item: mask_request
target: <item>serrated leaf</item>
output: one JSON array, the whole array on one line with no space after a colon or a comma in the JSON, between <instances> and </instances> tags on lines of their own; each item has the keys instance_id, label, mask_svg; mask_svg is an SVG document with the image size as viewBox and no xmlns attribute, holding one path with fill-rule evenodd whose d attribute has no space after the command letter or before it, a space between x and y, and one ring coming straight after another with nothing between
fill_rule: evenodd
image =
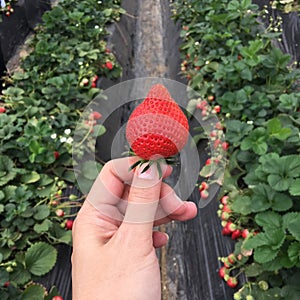
<instances>
[{"instance_id":1,"label":"serrated leaf","mask_svg":"<svg viewBox=\"0 0 300 300\"><path fill-rule=\"evenodd\" d=\"M277 213L271 211L267 211L265 212L259 213L255 216L255 220L258 225L263 227L266 228L274 229L276 228L280 228L282 224L282 217Z\"/></svg>"},{"instance_id":2,"label":"serrated leaf","mask_svg":"<svg viewBox=\"0 0 300 300\"><path fill-rule=\"evenodd\" d=\"M266 245L268 244L265 238L265 234L264 233L260 233L256 235L255 235L244 241L243 246L244 249L249 250L254 249L261 246Z\"/></svg>"},{"instance_id":3,"label":"serrated leaf","mask_svg":"<svg viewBox=\"0 0 300 300\"><path fill-rule=\"evenodd\" d=\"M298 178L296 179L292 182L290 186L289 191L292 196L300 196L300 178Z\"/></svg>"},{"instance_id":4,"label":"serrated leaf","mask_svg":"<svg viewBox=\"0 0 300 300\"><path fill-rule=\"evenodd\" d=\"M263 263L262 266L263 270L266 271L271 271L273 272L278 270L282 268L282 264L280 259L278 256L272 260L268 262Z\"/></svg>"},{"instance_id":5,"label":"serrated leaf","mask_svg":"<svg viewBox=\"0 0 300 300\"><path fill-rule=\"evenodd\" d=\"M45 274L49 272L54 266L56 262L57 256L57 250L52 246L44 242L39 242L34 244L26 251L25 256L25 261L26 269L31 273L35 275L40 276Z\"/></svg>"},{"instance_id":6,"label":"serrated leaf","mask_svg":"<svg viewBox=\"0 0 300 300\"><path fill-rule=\"evenodd\" d=\"M251 213L251 201L250 197L246 196L241 196L234 200L232 204L230 205L232 210L237 213L239 213L243 215L247 215Z\"/></svg>"},{"instance_id":7,"label":"serrated leaf","mask_svg":"<svg viewBox=\"0 0 300 300\"><path fill-rule=\"evenodd\" d=\"M28 286L22 294L21 300L42 300L44 299L45 289L40 285L35 284Z\"/></svg>"},{"instance_id":8,"label":"serrated leaf","mask_svg":"<svg viewBox=\"0 0 300 300\"><path fill-rule=\"evenodd\" d=\"M243 247L247 250L254 249L258 247L265 246L273 247L272 248L272 249L276 249L280 248L284 241L286 236L285 235L284 231L280 228L281 229L271 229L265 232L260 233L250 238L243 243Z\"/></svg>"},{"instance_id":9,"label":"serrated leaf","mask_svg":"<svg viewBox=\"0 0 300 300\"><path fill-rule=\"evenodd\" d=\"M46 219L41 223L40 224L36 223L34 226L34 231L38 233L47 232L52 225L52 222L50 220Z\"/></svg>"},{"instance_id":10,"label":"serrated leaf","mask_svg":"<svg viewBox=\"0 0 300 300\"><path fill-rule=\"evenodd\" d=\"M26 184L33 183L39 181L40 177L40 176L37 172L33 171L32 172L25 174L21 176L21 182Z\"/></svg>"},{"instance_id":11,"label":"serrated leaf","mask_svg":"<svg viewBox=\"0 0 300 300\"><path fill-rule=\"evenodd\" d=\"M299 242L295 242L291 244L288 249L288 255L290 259L292 262L297 263L299 260L300 262L300 244Z\"/></svg>"},{"instance_id":12,"label":"serrated leaf","mask_svg":"<svg viewBox=\"0 0 300 300\"><path fill-rule=\"evenodd\" d=\"M33 218L37 220L42 220L46 218L50 215L50 210L48 206L44 204L45 205L40 205L35 207L34 209L34 213Z\"/></svg>"},{"instance_id":13,"label":"serrated leaf","mask_svg":"<svg viewBox=\"0 0 300 300\"><path fill-rule=\"evenodd\" d=\"M287 226L287 228L289 231L293 236L293 237L299 241L300 241L300 219L296 219L298 220L294 220L293 222L289 222Z\"/></svg>"},{"instance_id":14,"label":"serrated leaf","mask_svg":"<svg viewBox=\"0 0 300 300\"><path fill-rule=\"evenodd\" d=\"M288 190L289 187L293 179L288 177L286 178L277 174L270 174L267 178L269 185L277 191L283 191Z\"/></svg>"},{"instance_id":15,"label":"serrated leaf","mask_svg":"<svg viewBox=\"0 0 300 300\"><path fill-rule=\"evenodd\" d=\"M245 275L248 277L256 277L262 273L263 271L263 269L260 264L254 263L249 264L251 265L246 265L245 268Z\"/></svg>"},{"instance_id":16,"label":"serrated leaf","mask_svg":"<svg viewBox=\"0 0 300 300\"><path fill-rule=\"evenodd\" d=\"M276 211L285 211L289 209L293 206L293 202L291 198L285 194L281 193L275 193L274 197L271 201L272 205L272 209Z\"/></svg>"},{"instance_id":17,"label":"serrated leaf","mask_svg":"<svg viewBox=\"0 0 300 300\"><path fill-rule=\"evenodd\" d=\"M277 255L279 251L279 249L273 249L269 246L261 246L254 250L254 260L259 263L265 263L273 260Z\"/></svg>"},{"instance_id":18,"label":"serrated leaf","mask_svg":"<svg viewBox=\"0 0 300 300\"><path fill-rule=\"evenodd\" d=\"M10 275L10 280L16 282L17 284L22 285L28 282L31 278L31 274L26 270L24 268L21 264L18 264L16 268L14 268L14 270Z\"/></svg>"},{"instance_id":19,"label":"serrated leaf","mask_svg":"<svg viewBox=\"0 0 300 300\"><path fill-rule=\"evenodd\" d=\"M292 212L288 213L287 212L284 216L283 214L283 227L284 229L287 228L290 223L296 222L298 222L296 221L300 219L300 212Z\"/></svg>"}]
</instances>

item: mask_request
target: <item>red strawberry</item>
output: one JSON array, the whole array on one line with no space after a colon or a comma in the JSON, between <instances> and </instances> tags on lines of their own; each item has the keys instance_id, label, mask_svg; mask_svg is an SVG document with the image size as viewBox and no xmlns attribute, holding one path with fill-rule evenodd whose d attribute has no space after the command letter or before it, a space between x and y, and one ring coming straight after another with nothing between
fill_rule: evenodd
<instances>
[{"instance_id":1,"label":"red strawberry","mask_svg":"<svg viewBox=\"0 0 300 300\"><path fill-rule=\"evenodd\" d=\"M242 232L242 236L244 239L248 237L249 234L249 230L248 229L244 229Z\"/></svg>"},{"instance_id":2,"label":"red strawberry","mask_svg":"<svg viewBox=\"0 0 300 300\"><path fill-rule=\"evenodd\" d=\"M60 154L58 151L54 151L54 153L53 153L56 160L59 158Z\"/></svg>"},{"instance_id":3,"label":"red strawberry","mask_svg":"<svg viewBox=\"0 0 300 300\"><path fill-rule=\"evenodd\" d=\"M145 160L157 157L162 157L167 158L176 154L184 147L187 141L189 133L189 127L187 118L173 99L166 88L162 84L157 84L152 87L144 101L133 111L128 121L126 131L126 136L131 148L135 154Z\"/></svg>"},{"instance_id":4,"label":"red strawberry","mask_svg":"<svg viewBox=\"0 0 300 300\"><path fill-rule=\"evenodd\" d=\"M5 107L0 107L0 113L5 113L6 111Z\"/></svg>"},{"instance_id":5,"label":"red strawberry","mask_svg":"<svg viewBox=\"0 0 300 300\"><path fill-rule=\"evenodd\" d=\"M91 113L89 117L91 119L97 120L101 118L102 116L99 112L95 111Z\"/></svg>"},{"instance_id":6,"label":"red strawberry","mask_svg":"<svg viewBox=\"0 0 300 300\"><path fill-rule=\"evenodd\" d=\"M226 212L222 212L221 215L221 219L224 220L228 220L230 218L230 214Z\"/></svg>"},{"instance_id":7,"label":"red strawberry","mask_svg":"<svg viewBox=\"0 0 300 300\"><path fill-rule=\"evenodd\" d=\"M218 273L221 278L225 278L224 277L226 273L227 272L225 267L224 266L220 268Z\"/></svg>"},{"instance_id":8,"label":"red strawberry","mask_svg":"<svg viewBox=\"0 0 300 300\"><path fill-rule=\"evenodd\" d=\"M232 288L235 288L237 286L238 282L236 278L234 277L230 277L227 281L227 285Z\"/></svg>"},{"instance_id":9,"label":"red strawberry","mask_svg":"<svg viewBox=\"0 0 300 300\"><path fill-rule=\"evenodd\" d=\"M64 299L60 296L56 296L52 297L52 300L62 300Z\"/></svg>"},{"instance_id":10,"label":"red strawberry","mask_svg":"<svg viewBox=\"0 0 300 300\"><path fill-rule=\"evenodd\" d=\"M218 105L217 104L214 108L214 110L217 114L218 113L221 111L221 107Z\"/></svg>"},{"instance_id":11,"label":"red strawberry","mask_svg":"<svg viewBox=\"0 0 300 300\"><path fill-rule=\"evenodd\" d=\"M206 190L202 190L200 193L201 198L203 199L207 199L209 196L209 192Z\"/></svg>"},{"instance_id":12,"label":"red strawberry","mask_svg":"<svg viewBox=\"0 0 300 300\"><path fill-rule=\"evenodd\" d=\"M225 212L230 213L233 211L226 205L224 205L222 210Z\"/></svg>"},{"instance_id":13,"label":"red strawberry","mask_svg":"<svg viewBox=\"0 0 300 300\"><path fill-rule=\"evenodd\" d=\"M222 145L223 150L225 151L229 148L229 144L227 142L223 142Z\"/></svg>"},{"instance_id":14,"label":"red strawberry","mask_svg":"<svg viewBox=\"0 0 300 300\"><path fill-rule=\"evenodd\" d=\"M205 181L201 183L200 188L199 186L200 191L205 190L206 190L210 187L209 186Z\"/></svg>"},{"instance_id":15,"label":"red strawberry","mask_svg":"<svg viewBox=\"0 0 300 300\"><path fill-rule=\"evenodd\" d=\"M211 163L211 159L209 159L211 158L207 159L205 165L210 165Z\"/></svg>"},{"instance_id":16,"label":"red strawberry","mask_svg":"<svg viewBox=\"0 0 300 300\"><path fill-rule=\"evenodd\" d=\"M241 235L241 231L237 229L238 230L234 230L232 233L232 238L233 240L239 238Z\"/></svg>"},{"instance_id":17,"label":"red strawberry","mask_svg":"<svg viewBox=\"0 0 300 300\"><path fill-rule=\"evenodd\" d=\"M229 196L223 196L221 199L221 203L225 205L227 204L227 199L228 201Z\"/></svg>"},{"instance_id":18,"label":"red strawberry","mask_svg":"<svg viewBox=\"0 0 300 300\"><path fill-rule=\"evenodd\" d=\"M221 143L220 139L216 139L214 142L214 149L216 149Z\"/></svg>"},{"instance_id":19,"label":"red strawberry","mask_svg":"<svg viewBox=\"0 0 300 300\"><path fill-rule=\"evenodd\" d=\"M231 231L226 227L225 226L222 230L222 235L230 235L231 233Z\"/></svg>"},{"instance_id":20,"label":"red strawberry","mask_svg":"<svg viewBox=\"0 0 300 300\"><path fill-rule=\"evenodd\" d=\"M108 60L105 64L106 68L110 70L114 69L113 68L113 63L109 61Z\"/></svg>"},{"instance_id":21,"label":"red strawberry","mask_svg":"<svg viewBox=\"0 0 300 300\"><path fill-rule=\"evenodd\" d=\"M72 230L73 225L74 221L72 220L67 220L65 224L65 228L68 230Z\"/></svg>"},{"instance_id":22,"label":"red strawberry","mask_svg":"<svg viewBox=\"0 0 300 300\"><path fill-rule=\"evenodd\" d=\"M236 262L236 258L234 254L232 253L228 256L228 260L230 264L234 264Z\"/></svg>"}]
</instances>

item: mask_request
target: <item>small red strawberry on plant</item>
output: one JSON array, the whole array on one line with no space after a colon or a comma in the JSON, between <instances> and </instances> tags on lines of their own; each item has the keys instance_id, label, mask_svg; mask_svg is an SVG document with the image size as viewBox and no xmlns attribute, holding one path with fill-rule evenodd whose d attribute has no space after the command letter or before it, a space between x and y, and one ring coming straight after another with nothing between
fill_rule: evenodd
<instances>
[{"instance_id":1,"label":"small red strawberry on plant","mask_svg":"<svg viewBox=\"0 0 300 300\"><path fill-rule=\"evenodd\" d=\"M5 113L6 112L6 108L4 107L0 107L0 113Z\"/></svg>"},{"instance_id":2,"label":"small red strawberry on plant","mask_svg":"<svg viewBox=\"0 0 300 300\"><path fill-rule=\"evenodd\" d=\"M238 282L236 278L234 277L230 277L227 281L227 285L232 288L235 288L237 286Z\"/></svg>"},{"instance_id":3,"label":"small red strawberry on plant","mask_svg":"<svg viewBox=\"0 0 300 300\"><path fill-rule=\"evenodd\" d=\"M110 70L114 69L113 68L113 63L109 61L108 60L105 64L105 67Z\"/></svg>"},{"instance_id":4,"label":"small red strawberry on plant","mask_svg":"<svg viewBox=\"0 0 300 300\"><path fill-rule=\"evenodd\" d=\"M89 116L89 119L93 120L97 120L101 118L103 116L97 111L92 112Z\"/></svg>"},{"instance_id":5,"label":"small red strawberry on plant","mask_svg":"<svg viewBox=\"0 0 300 300\"><path fill-rule=\"evenodd\" d=\"M224 266L220 268L218 272L219 276L222 278L224 278L228 271L226 270L225 266Z\"/></svg>"},{"instance_id":6,"label":"small red strawberry on plant","mask_svg":"<svg viewBox=\"0 0 300 300\"><path fill-rule=\"evenodd\" d=\"M241 235L242 234L240 230L237 229L232 232L232 236L231 236L233 240L238 239Z\"/></svg>"},{"instance_id":7,"label":"small red strawberry on plant","mask_svg":"<svg viewBox=\"0 0 300 300\"><path fill-rule=\"evenodd\" d=\"M162 84L156 84L151 88L143 102L135 108L128 121L126 129L126 137L132 150L133 154L138 156L142 159L135 163L131 168L132 169L141 164L149 162L143 171L146 171L153 162L157 162L159 172L161 173L160 166L160 159L165 159L167 163L172 161L171 157L177 154L185 145L188 139L189 129L188 120L176 102L172 98L167 89Z\"/></svg>"},{"instance_id":8,"label":"small red strawberry on plant","mask_svg":"<svg viewBox=\"0 0 300 300\"><path fill-rule=\"evenodd\" d=\"M53 153L56 160L59 158L60 154L58 151L54 151L54 153Z\"/></svg>"},{"instance_id":9,"label":"small red strawberry on plant","mask_svg":"<svg viewBox=\"0 0 300 300\"><path fill-rule=\"evenodd\" d=\"M234 254L232 252L229 256L228 254L228 262L233 265L236 261L236 258Z\"/></svg>"},{"instance_id":10,"label":"small red strawberry on plant","mask_svg":"<svg viewBox=\"0 0 300 300\"><path fill-rule=\"evenodd\" d=\"M60 296L59 295L52 297L52 300L62 300L64 299Z\"/></svg>"},{"instance_id":11,"label":"small red strawberry on plant","mask_svg":"<svg viewBox=\"0 0 300 300\"><path fill-rule=\"evenodd\" d=\"M65 228L68 230L72 230L73 225L74 221L72 220L67 220L65 224Z\"/></svg>"},{"instance_id":12,"label":"small red strawberry on plant","mask_svg":"<svg viewBox=\"0 0 300 300\"><path fill-rule=\"evenodd\" d=\"M244 229L242 232L242 238L245 239L249 236L250 233L248 229Z\"/></svg>"}]
</instances>

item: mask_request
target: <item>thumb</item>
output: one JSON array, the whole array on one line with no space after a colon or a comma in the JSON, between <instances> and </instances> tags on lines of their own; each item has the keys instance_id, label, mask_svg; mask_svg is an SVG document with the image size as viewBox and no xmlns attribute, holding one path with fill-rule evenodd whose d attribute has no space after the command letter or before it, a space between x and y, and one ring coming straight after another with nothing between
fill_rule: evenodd
<instances>
[{"instance_id":1,"label":"thumb","mask_svg":"<svg viewBox=\"0 0 300 300\"><path fill-rule=\"evenodd\" d=\"M144 234L150 233L152 237L153 224L160 196L162 180L157 168L157 166L154 162L145 172L145 168L147 165L143 165L135 171L132 183L130 189L128 199L128 203L124 219L122 225L123 229L130 230L134 230L137 234L137 231L141 232Z\"/></svg>"}]
</instances>

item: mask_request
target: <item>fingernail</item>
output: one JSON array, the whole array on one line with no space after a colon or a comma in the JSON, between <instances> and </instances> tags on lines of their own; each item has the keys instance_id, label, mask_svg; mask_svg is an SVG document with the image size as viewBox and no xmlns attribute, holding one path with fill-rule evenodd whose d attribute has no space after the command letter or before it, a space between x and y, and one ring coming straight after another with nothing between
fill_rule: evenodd
<instances>
[{"instance_id":1,"label":"fingernail","mask_svg":"<svg viewBox=\"0 0 300 300\"><path fill-rule=\"evenodd\" d=\"M153 169L153 165L151 166L146 165L148 164L143 164L139 169L137 175L138 173L138 178L150 180L153 180L155 177L155 173L154 175L155 170ZM149 167L148 168L148 169L145 168Z\"/></svg>"}]
</instances>

